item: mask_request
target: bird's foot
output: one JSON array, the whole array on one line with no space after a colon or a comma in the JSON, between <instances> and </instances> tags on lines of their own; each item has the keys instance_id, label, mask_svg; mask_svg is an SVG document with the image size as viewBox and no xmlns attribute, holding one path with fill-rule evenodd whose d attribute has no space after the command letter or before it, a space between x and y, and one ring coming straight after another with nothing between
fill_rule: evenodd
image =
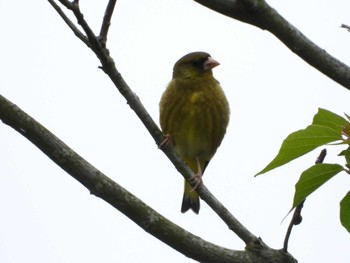
<instances>
[{"instance_id":1,"label":"bird's foot","mask_svg":"<svg viewBox=\"0 0 350 263\"><path fill-rule=\"evenodd\" d=\"M194 186L191 191L192 192L196 190L197 188L203 184L202 175L202 173L200 173L196 174L193 178L192 176L191 181L193 181L195 185Z\"/></svg>"},{"instance_id":2,"label":"bird's foot","mask_svg":"<svg viewBox=\"0 0 350 263\"><path fill-rule=\"evenodd\" d=\"M170 145L173 146L174 144L172 137L170 134L166 134L165 137L165 139L159 144L158 149L162 148L161 147Z\"/></svg>"}]
</instances>

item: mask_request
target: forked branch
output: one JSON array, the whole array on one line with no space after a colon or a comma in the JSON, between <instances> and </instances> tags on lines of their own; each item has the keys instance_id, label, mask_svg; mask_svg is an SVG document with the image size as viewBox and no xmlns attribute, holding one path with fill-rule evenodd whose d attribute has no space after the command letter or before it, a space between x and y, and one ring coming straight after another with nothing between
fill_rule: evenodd
<instances>
[{"instance_id":1,"label":"forked branch","mask_svg":"<svg viewBox=\"0 0 350 263\"><path fill-rule=\"evenodd\" d=\"M138 116L154 139L158 145L164 140L164 136L156 124L150 116L135 93L131 90L120 74L117 70L114 62L104 44L100 42L101 38L97 37L93 32L89 26L80 10L78 1L70 2L60 0L60 2L73 12L78 22L81 26L87 36L89 46L96 55L102 64L101 68L110 78L114 84L125 98L130 106ZM246 229L208 190L205 186L199 187L198 191L201 197L223 220L228 226L232 230L248 245L256 244L258 243L264 245L260 240ZM163 151L173 163L180 173L188 180L193 177L193 173L187 166L178 156L175 152L172 147L162 147ZM108 26L103 24L110 24L109 20L115 4L115 1L110 0L113 2L108 4L104 20L101 30L103 34L107 34L108 30L103 28ZM107 36L102 37L107 39Z\"/></svg>"}]
</instances>

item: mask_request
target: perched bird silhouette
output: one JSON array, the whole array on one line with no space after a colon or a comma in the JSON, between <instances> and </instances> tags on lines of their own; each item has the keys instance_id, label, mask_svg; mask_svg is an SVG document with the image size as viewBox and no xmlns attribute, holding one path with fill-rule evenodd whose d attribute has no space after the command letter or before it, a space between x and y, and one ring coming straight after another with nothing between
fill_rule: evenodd
<instances>
[{"instance_id":1,"label":"perched bird silhouette","mask_svg":"<svg viewBox=\"0 0 350 263\"><path fill-rule=\"evenodd\" d=\"M220 145L225 134L228 125L230 112L229 108L229 104L219 83L213 76L212 69L220 64L207 53L203 52L194 52L186 55L179 59L175 64L173 70L173 76L161 98L159 106L160 108L160 124L163 132L166 136L167 143L172 143L177 153L196 175L194 179L196 183L194 189L185 179L185 188L182 203L181 212L183 213L191 209L198 214L200 207L199 195L195 190L202 182L202 176L206 167Z\"/></svg>"}]
</instances>

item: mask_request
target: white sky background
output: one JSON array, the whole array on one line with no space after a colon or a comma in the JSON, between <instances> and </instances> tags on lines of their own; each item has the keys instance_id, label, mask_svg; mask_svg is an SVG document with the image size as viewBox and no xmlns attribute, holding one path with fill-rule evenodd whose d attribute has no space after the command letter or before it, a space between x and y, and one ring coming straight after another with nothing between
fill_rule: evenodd
<instances>
[{"instance_id":1,"label":"white sky background","mask_svg":"<svg viewBox=\"0 0 350 263\"><path fill-rule=\"evenodd\" d=\"M213 71L225 91L231 106L231 121L222 145L208 167L204 179L205 184L247 228L273 248L281 248L290 217L281 224L283 218L291 207L295 184L301 172L312 164L319 154L317 150L294 162L258 178L252 177L275 156L283 140L288 134L309 124L320 106L340 114L346 112L350 114L349 91L324 76L295 55L270 33L223 16L191 1L133 1L119 0L117 4L109 35L108 46L120 72L154 118L158 123L158 104L160 97L171 77L173 64L185 53L200 50L207 51L222 64ZM94 54L76 38L47 1L0 1L0 26L2 38L0 53L0 93L12 101L40 122L97 168L129 190L162 214L179 225L207 240L229 248L243 249L244 245L208 207L203 201L199 215L180 213L183 179L157 147L153 140L105 74L98 69L99 63ZM92 195L80 184L58 167L33 145L9 127L1 123L0 128L0 262L194 262L148 234L111 206ZM349 189L350 177L344 173L337 176L307 199L303 211L303 222L293 230L289 246L290 252L301 262L327 262L348 263L350 259L350 236L339 222L339 202ZM315 0L275 1L268 2L288 20L322 48L349 65L350 61L350 33L338 27L343 23L350 23L350 2L346 0L328 1ZM87 21L98 32L105 7L102 1L81 0L81 7ZM341 149L328 147L327 162L343 162L336 155Z\"/></svg>"}]
</instances>

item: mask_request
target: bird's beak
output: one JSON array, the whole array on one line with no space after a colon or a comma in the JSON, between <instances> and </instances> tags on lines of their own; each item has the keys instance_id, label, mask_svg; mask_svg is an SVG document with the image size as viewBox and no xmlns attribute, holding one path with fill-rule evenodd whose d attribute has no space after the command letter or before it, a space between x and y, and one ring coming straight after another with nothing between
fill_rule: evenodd
<instances>
[{"instance_id":1,"label":"bird's beak","mask_svg":"<svg viewBox=\"0 0 350 263\"><path fill-rule=\"evenodd\" d=\"M210 70L219 65L220 65L220 63L211 57L207 57L209 58L205 61L204 66L204 70Z\"/></svg>"}]
</instances>

